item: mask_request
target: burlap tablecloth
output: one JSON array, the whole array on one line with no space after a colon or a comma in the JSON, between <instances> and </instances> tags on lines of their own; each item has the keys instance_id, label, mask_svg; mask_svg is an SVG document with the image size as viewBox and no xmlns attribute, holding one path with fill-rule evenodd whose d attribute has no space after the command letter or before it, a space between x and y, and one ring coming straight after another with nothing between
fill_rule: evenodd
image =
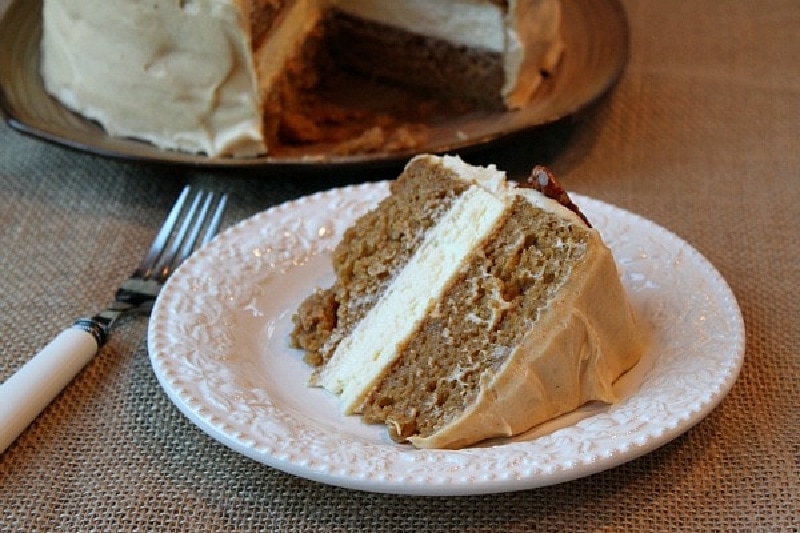
<instances>
[{"instance_id":1,"label":"burlap tablecloth","mask_svg":"<svg viewBox=\"0 0 800 533\"><path fill-rule=\"evenodd\" d=\"M516 493L453 498L424 498L363 493L318 484L257 464L209 438L178 412L159 386L148 361L145 318L128 321L115 332L106 348L0 458L0 531L368 531L798 531L800 490L800 288L800 4L795 0L748 2L627 0L632 35L630 64L615 91L590 113L576 120L501 144L473 159L493 162L517 175L536 161L550 162L568 189L632 210L680 235L709 259L729 282L742 309L747 330L745 365L729 396L705 420L662 448L614 469L568 483ZM0 376L4 380L68 323L105 303L144 249L185 181L200 181L232 194L226 225L288 199L357 180L391 178L390 172L343 175L282 176L209 174L113 161L55 147L20 135L2 125L0 139Z\"/></svg>"}]
</instances>

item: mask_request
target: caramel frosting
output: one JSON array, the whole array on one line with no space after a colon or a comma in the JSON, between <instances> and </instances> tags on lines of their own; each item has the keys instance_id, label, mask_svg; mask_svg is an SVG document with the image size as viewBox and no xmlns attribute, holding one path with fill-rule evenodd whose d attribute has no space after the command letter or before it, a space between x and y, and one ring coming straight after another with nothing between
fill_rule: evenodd
<instances>
[{"instance_id":1,"label":"caramel frosting","mask_svg":"<svg viewBox=\"0 0 800 533\"><path fill-rule=\"evenodd\" d=\"M260 98L257 90L247 22L237 2L217 0L182 2L159 0L140 2L98 0L45 0L43 10L42 73L47 90L72 109L102 124L110 135L142 138L162 148L210 154L255 155L264 152Z\"/></svg>"},{"instance_id":2,"label":"caramel frosting","mask_svg":"<svg viewBox=\"0 0 800 533\"><path fill-rule=\"evenodd\" d=\"M513 109L522 107L530 100L543 79L542 72L552 72L556 67L563 53L564 45L561 35L561 5L559 0L510 0L504 22L506 37L504 55L506 81L502 91L507 107Z\"/></svg>"}]
</instances>

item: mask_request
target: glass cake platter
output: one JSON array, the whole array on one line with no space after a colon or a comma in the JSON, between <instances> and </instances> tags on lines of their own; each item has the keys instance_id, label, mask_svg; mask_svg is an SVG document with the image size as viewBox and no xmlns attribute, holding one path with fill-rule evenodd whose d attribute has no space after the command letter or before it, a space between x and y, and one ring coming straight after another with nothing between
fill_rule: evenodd
<instances>
[{"instance_id":1,"label":"glass cake platter","mask_svg":"<svg viewBox=\"0 0 800 533\"><path fill-rule=\"evenodd\" d=\"M420 450L391 441L384 426L363 424L358 418L340 415L335 396L305 385L311 373L300 351L289 348L292 315L300 301L317 287L329 285L333 279L330 252L352 221L388 194L388 184L380 182L335 189L274 207L228 229L183 264L167 282L153 310L148 333L150 359L157 378L171 400L197 426L219 442L260 463L318 482L364 491L435 496L477 494L529 489L563 482L605 470L648 453L685 432L711 412L731 388L741 368L744 354L744 325L735 297L717 270L689 244L667 230L639 216L585 196L572 197L610 246L619 267L621 278L650 344L640 363L614 384L620 402L612 405L591 404L512 439L499 439L461 450Z\"/></svg>"},{"instance_id":2,"label":"glass cake platter","mask_svg":"<svg viewBox=\"0 0 800 533\"><path fill-rule=\"evenodd\" d=\"M248 167L284 169L332 166L336 167L401 162L420 152L448 152L483 146L508 135L558 121L583 109L606 93L620 77L628 57L629 30L625 13L618 0L575 0L563 3L565 52L558 67L524 108L516 111L472 114L424 124L427 132L424 142L413 150L376 152L366 154L340 155L311 147L282 154L247 159L215 158L162 150L142 141L108 136L99 125L68 110L45 92L39 70L39 43L41 36L41 0L14 0L0 23L0 108L8 124L17 131L67 147L110 157L149 162L209 167Z\"/></svg>"}]
</instances>

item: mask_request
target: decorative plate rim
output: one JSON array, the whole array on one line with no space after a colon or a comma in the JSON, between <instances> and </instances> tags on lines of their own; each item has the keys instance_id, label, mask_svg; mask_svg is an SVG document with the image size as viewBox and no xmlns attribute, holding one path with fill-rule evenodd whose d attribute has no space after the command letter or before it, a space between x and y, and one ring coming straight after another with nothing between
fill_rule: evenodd
<instances>
[{"instance_id":1,"label":"decorative plate rim","mask_svg":"<svg viewBox=\"0 0 800 533\"><path fill-rule=\"evenodd\" d=\"M650 452L688 430L714 409L734 384L744 358L744 323L733 293L718 271L692 246L664 228L640 216L586 196L572 195L613 251L632 302L652 335L652 348L632 374L621 402L611 406L591 406L522 437L457 451L421 450L336 430L336 420L325 426L309 420L301 410L281 403L275 385L261 381L253 367L260 356L243 355L235 335L237 314L277 287L300 281L296 291L307 295L314 287L307 277L316 258L322 261L352 220L388 193L387 181L329 190L276 206L232 226L183 264L164 287L153 311L148 332L149 353L154 372L169 397L190 420L216 440L261 463L307 479L358 490L415 495L465 495L529 489L559 483L608 469ZM281 318L268 312L257 320L273 325L287 322L296 302L284 301Z\"/></svg>"}]
</instances>

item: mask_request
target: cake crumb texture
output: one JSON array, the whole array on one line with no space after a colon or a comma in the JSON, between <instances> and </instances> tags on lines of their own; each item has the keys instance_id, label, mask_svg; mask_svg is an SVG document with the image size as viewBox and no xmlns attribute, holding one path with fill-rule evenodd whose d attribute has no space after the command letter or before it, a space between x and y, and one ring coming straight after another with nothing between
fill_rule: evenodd
<instances>
[{"instance_id":1,"label":"cake crumb texture","mask_svg":"<svg viewBox=\"0 0 800 533\"><path fill-rule=\"evenodd\" d=\"M417 248L426 233L447 211L455 199L467 189L469 184L455 179L455 173L442 166L431 167L419 159L411 162L398 179L392 183L390 195L345 232L342 240L333 252L333 263L337 282L329 289L320 289L302 303L294 317L295 327L291 337L292 346L306 350L306 361L317 368L329 360L338 344L366 314L393 279L393 274L400 270Z\"/></svg>"},{"instance_id":2,"label":"cake crumb texture","mask_svg":"<svg viewBox=\"0 0 800 533\"><path fill-rule=\"evenodd\" d=\"M574 264L582 259L588 234L585 229L535 207L518 197L506 220L482 249L465 263L470 266L457 279L410 340L388 375L365 403L363 415L366 422L386 422L393 438L401 442L411 435L425 437L445 426L476 400L482 385L498 372L520 341L533 327L539 315L569 276Z\"/></svg>"}]
</instances>

